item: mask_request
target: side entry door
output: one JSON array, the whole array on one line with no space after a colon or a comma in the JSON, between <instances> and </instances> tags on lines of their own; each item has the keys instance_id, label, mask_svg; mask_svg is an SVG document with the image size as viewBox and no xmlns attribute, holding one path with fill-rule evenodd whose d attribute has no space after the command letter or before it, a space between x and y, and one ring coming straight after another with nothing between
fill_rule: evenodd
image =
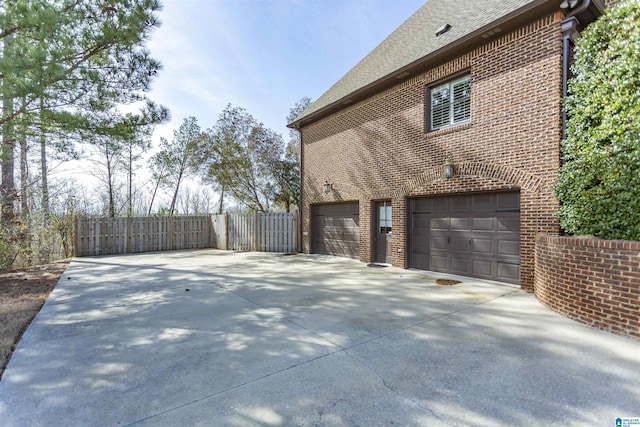
<instances>
[{"instance_id":1,"label":"side entry door","mask_svg":"<svg viewBox=\"0 0 640 427\"><path fill-rule=\"evenodd\" d=\"M392 252L391 248L392 238L392 212L391 201L376 202L376 214L375 247L376 249L375 262L392 264Z\"/></svg>"}]
</instances>

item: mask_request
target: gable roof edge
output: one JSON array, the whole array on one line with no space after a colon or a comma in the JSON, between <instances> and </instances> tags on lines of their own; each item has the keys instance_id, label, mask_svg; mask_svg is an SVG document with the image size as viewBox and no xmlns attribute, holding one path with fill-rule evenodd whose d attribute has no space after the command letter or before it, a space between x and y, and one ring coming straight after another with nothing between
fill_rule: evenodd
<instances>
[{"instance_id":1,"label":"gable roof edge","mask_svg":"<svg viewBox=\"0 0 640 427\"><path fill-rule=\"evenodd\" d=\"M535 0L455 40L439 49L429 53L421 58L391 72L380 78L308 114L304 112L293 121L286 125L290 128L296 129L316 121L352 104L359 101L376 92L401 82L396 77L404 73L409 73L406 78L412 78L418 70L425 69L430 65L434 66L439 62L444 62L452 57L469 51L492 38L482 38L482 35L497 27L506 26L506 29L499 33L498 37L555 10L559 10L559 0Z\"/></svg>"}]
</instances>

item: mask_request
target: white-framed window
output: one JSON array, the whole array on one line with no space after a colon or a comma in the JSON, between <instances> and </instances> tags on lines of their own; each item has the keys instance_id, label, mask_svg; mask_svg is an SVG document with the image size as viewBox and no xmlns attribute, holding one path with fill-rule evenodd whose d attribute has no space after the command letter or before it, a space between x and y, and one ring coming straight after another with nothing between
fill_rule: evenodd
<instances>
[{"instance_id":1,"label":"white-framed window","mask_svg":"<svg viewBox=\"0 0 640 427\"><path fill-rule=\"evenodd\" d=\"M467 75L436 86L430 87L428 91L429 115L428 113L428 130L433 131L470 120L471 116L471 77L468 73Z\"/></svg>"}]
</instances>

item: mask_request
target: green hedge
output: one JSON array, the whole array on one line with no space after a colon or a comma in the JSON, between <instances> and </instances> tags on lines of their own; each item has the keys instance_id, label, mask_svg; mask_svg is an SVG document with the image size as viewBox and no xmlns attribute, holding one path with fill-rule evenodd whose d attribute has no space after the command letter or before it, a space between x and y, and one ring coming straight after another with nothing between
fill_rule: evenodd
<instances>
[{"instance_id":1,"label":"green hedge","mask_svg":"<svg viewBox=\"0 0 640 427\"><path fill-rule=\"evenodd\" d=\"M575 76L569 83L570 94L564 102L568 114L566 138L562 145L565 164L561 167L556 193L561 203L560 220L564 231L574 234L589 234L608 239L640 240L640 1L633 0L620 3L587 28L576 43L575 60L572 70Z\"/></svg>"}]
</instances>

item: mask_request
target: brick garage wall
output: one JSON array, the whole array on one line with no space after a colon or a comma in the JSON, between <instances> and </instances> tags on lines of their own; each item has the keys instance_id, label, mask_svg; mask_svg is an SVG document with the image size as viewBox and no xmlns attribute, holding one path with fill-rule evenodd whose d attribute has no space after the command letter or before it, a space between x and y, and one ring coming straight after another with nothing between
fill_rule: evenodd
<instances>
[{"instance_id":1,"label":"brick garage wall","mask_svg":"<svg viewBox=\"0 0 640 427\"><path fill-rule=\"evenodd\" d=\"M541 235L537 237L534 292L540 302L557 312L576 320L603 329L640 338L640 242L592 239Z\"/></svg>"},{"instance_id":2,"label":"brick garage wall","mask_svg":"<svg viewBox=\"0 0 640 427\"><path fill-rule=\"evenodd\" d=\"M302 128L302 162L303 166L302 209L303 251L311 252L311 204L356 201L360 203L361 261L369 262L373 260L372 227L374 203L379 200L391 199L393 208L393 265L404 268L408 266L407 254L406 217L407 198L439 194L512 189L520 189L521 195L522 287L533 289L535 235L540 232L558 233L557 202L551 189L556 179L559 160L561 125L561 72L562 36L560 30L561 13L556 13L490 41L474 50L408 79L380 93ZM426 87L464 71L470 72L472 80L471 122L425 134L425 109ZM457 175L448 181L441 178L439 171L448 153L457 166ZM330 193L322 193L322 185L326 179L334 185Z\"/></svg>"}]
</instances>

